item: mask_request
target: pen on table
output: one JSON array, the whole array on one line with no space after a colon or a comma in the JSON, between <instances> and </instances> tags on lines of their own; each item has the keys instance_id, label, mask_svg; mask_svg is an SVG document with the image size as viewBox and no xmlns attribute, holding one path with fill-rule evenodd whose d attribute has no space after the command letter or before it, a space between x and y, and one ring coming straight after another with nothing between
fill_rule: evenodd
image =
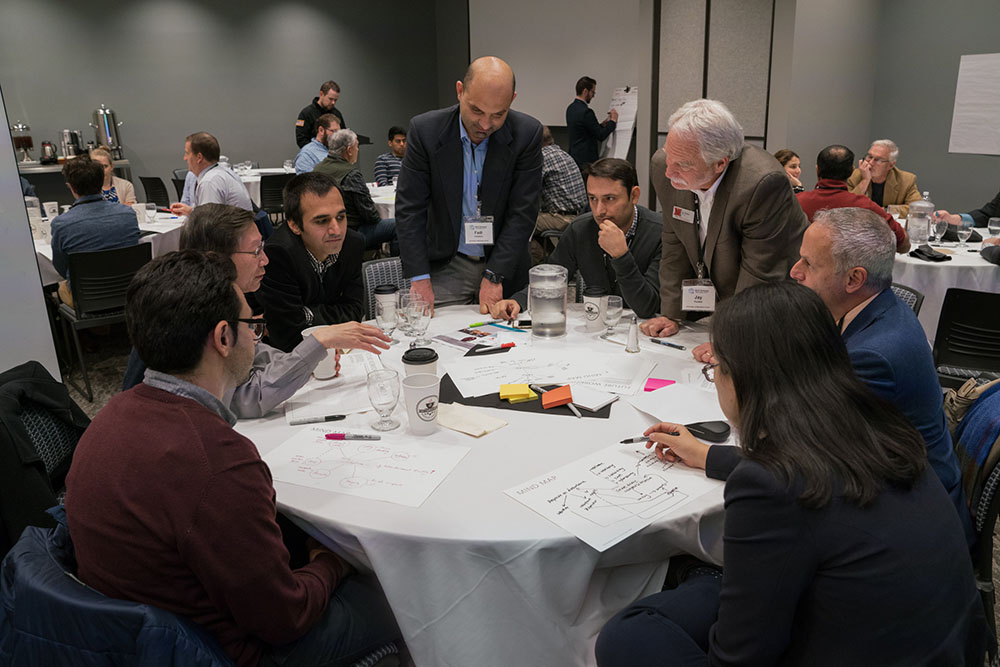
<instances>
[{"instance_id":1,"label":"pen on table","mask_svg":"<svg viewBox=\"0 0 1000 667\"><path fill-rule=\"evenodd\" d=\"M566 404L572 413L578 418L582 418L582 415L576 407L572 402ZM546 393L547 390L542 389L539 385L533 384L529 384L529 388L536 392L540 394Z\"/></svg>"},{"instance_id":2,"label":"pen on table","mask_svg":"<svg viewBox=\"0 0 1000 667\"><path fill-rule=\"evenodd\" d=\"M299 418L290 420L289 425L293 426L342 420L346 418L346 415L327 415L325 416L319 416Z\"/></svg>"},{"instance_id":3,"label":"pen on table","mask_svg":"<svg viewBox=\"0 0 1000 667\"><path fill-rule=\"evenodd\" d=\"M516 332L525 332L524 330L509 326L500 324L493 322L487 324L487 326L491 326L508 330Z\"/></svg>"},{"instance_id":4,"label":"pen on table","mask_svg":"<svg viewBox=\"0 0 1000 667\"><path fill-rule=\"evenodd\" d=\"M682 350L686 350L685 346L674 343L657 338L650 338L649 340L654 343L670 347L674 349Z\"/></svg>"},{"instance_id":5,"label":"pen on table","mask_svg":"<svg viewBox=\"0 0 1000 667\"><path fill-rule=\"evenodd\" d=\"M478 350L469 351L469 356L476 356L499 353L511 348L515 347L515 343L509 342L496 347L492 347Z\"/></svg>"},{"instance_id":6,"label":"pen on table","mask_svg":"<svg viewBox=\"0 0 1000 667\"><path fill-rule=\"evenodd\" d=\"M325 434L325 439L330 440L351 440L376 441L381 439L381 435L369 434L359 434L335 432Z\"/></svg>"},{"instance_id":7,"label":"pen on table","mask_svg":"<svg viewBox=\"0 0 1000 667\"><path fill-rule=\"evenodd\" d=\"M644 442L651 440L650 436L638 436L636 437L628 438L620 441L620 444L636 444ZM670 435L675 436L680 434L678 433L674 433L664 432L663 435Z\"/></svg>"},{"instance_id":8,"label":"pen on table","mask_svg":"<svg viewBox=\"0 0 1000 667\"><path fill-rule=\"evenodd\" d=\"M503 320L491 320L487 321L483 321L475 323L470 324L467 328L471 328L484 326L498 322L505 321Z\"/></svg>"}]
</instances>

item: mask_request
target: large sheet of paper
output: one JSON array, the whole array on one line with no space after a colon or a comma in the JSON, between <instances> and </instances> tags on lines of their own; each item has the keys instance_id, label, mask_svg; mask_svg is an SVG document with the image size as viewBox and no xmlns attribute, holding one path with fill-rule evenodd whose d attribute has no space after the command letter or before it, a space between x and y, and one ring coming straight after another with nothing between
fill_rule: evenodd
<instances>
[{"instance_id":1,"label":"large sheet of paper","mask_svg":"<svg viewBox=\"0 0 1000 667\"><path fill-rule=\"evenodd\" d=\"M641 392L626 399L635 407L660 421L684 424L702 421L725 420L725 416L719 405L716 393L699 387L695 385L680 382L649 392Z\"/></svg>"},{"instance_id":2,"label":"large sheet of paper","mask_svg":"<svg viewBox=\"0 0 1000 667\"><path fill-rule=\"evenodd\" d=\"M371 371L381 369L382 363L378 356L363 350L356 350L341 356L341 370L338 377L327 380L318 380L312 379L285 403L285 416L287 421L304 418L338 414L350 414L373 409L369 400L367 389L367 376Z\"/></svg>"},{"instance_id":3,"label":"large sheet of paper","mask_svg":"<svg viewBox=\"0 0 1000 667\"><path fill-rule=\"evenodd\" d=\"M506 491L508 495L574 535L598 551L607 549L701 495L720 488L722 483L705 477L704 472L662 461L642 446L614 445Z\"/></svg>"},{"instance_id":4,"label":"large sheet of paper","mask_svg":"<svg viewBox=\"0 0 1000 667\"><path fill-rule=\"evenodd\" d=\"M613 93L610 108L617 110L619 115L615 130L607 139L602 152L602 157L611 157L623 159L627 159L636 118L638 105L638 94L636 86L627 86L622 88L616 88Z\"/></svg>"},{"instance_id":5,"label":"large sheet of paper","mask_svg":"<svg viewBox=\"0 0 1000 667\"><path fill-rule=\"evenodd\" d=\"M533 350L529 347L517 348L506 354L464 357L446 362L448 374L464 397L476 397L498 392L500 384L539 383L583 384L600 390L629 395L639 392L646 378L655 366L655 362L637 355L617 354L598 354L577 350L558 352Z\"/></svg>"},{"instance_id":6,"label":"large sheet of paper","mask_svg":"<svg viewBox=\"0 0 1000 667\"><path fill-rule=\"evenodd\" d=\"M275 480L292 484L414 507L419 507L468 452L470 448L401 435L383 435L381 441L326 440L325 434L334 430L328 425L307 427L271 451L265 458Z\"/></svg>"},{"instance_id":7,"label":"large sheet of paper","mask_svg":"<svg viewBox=\"0 0 1000 667\"><path fill-rule=\"evenodd\" d=\"M965 55L961 57L958 75L949 148L949 152L1000 155L1000 54Z\"/></svg>"}]
</instances>

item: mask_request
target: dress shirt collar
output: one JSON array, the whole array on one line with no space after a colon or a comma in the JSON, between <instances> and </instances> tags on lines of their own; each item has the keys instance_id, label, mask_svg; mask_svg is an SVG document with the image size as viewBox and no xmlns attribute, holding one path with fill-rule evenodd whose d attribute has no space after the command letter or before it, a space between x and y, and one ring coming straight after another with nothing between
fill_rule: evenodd
<instances>
[{"instance_id":1,"label":"dress shirt collar","mask_svg":"<svg viewBox=\"0 0 1000 667\"><path fill-rule=\"evenodd\" d=\"M714 202L714 198L717 192L718 188L728 169L729 164L727 164L723 171L711 186L706 190L696 190L694 191L703 205L710 205Z\"/></svg>"},{"instance_id":2,"label":"dress shirt collar","mask_svg":"<svg viewBox=\"0 0 1000 667\"><path fill-rule=\"evenodd\" d=\"M633 217L632 223L630 227L627 231L625 235L626 241L629 246L636 233L639 214L637 206L633 205L634 212Z\"/></svg>"},{"instance_id":3,"label":"dress shirt collar","mask_svg":"<svg viewBox=\"0 0 1000 667\"><path fill-rule=\"evenodd\" d=\"M202 170L197 176L197 182L199 183L205 178L209 171L218 167L220 163L216 162Z\"/></svg>"},{"instance_id":4,"label":"dress shirt collar","mask_svg":"<svg viewBox=\"0 0 1000 667\"><path fill-rule=\"evenodd\" d=\"M100 201L104 201L103 194L100 193L92 195L87 195L77 198L72 205L71 208L81 204L91 203Z\"/></svg>"},{"instance_id":5,"label":"dress shirt collar","mask_svg":"<svg viewBox=\"0 0 1000 667\"><path fill-rule=\"evenodd\" d=\"M143 383L149 386L175 395L193 400L220 416L231 426L236 425L237 419L231 410L225 405L212 393L201 387L172 375L160 372L147 368L144 375Z\"/></svg>"},{"instance_id":6,"label":"dress shirt collar","mask_svg":"<svg viewBox=\"0 0 1000 667\"><path fill-rule=\"evenodd\" d=\"M474 152L478 152L480 149L485 152L489 139L489 135L477 146L472 144L460 115L458 120L460 131L460 138L463 144L466 145L471 146Z\"/></svg>"},{"instance_id":7,"label":"dress shirt collar","mask_svg":"<svg viewBox=\"0 0 1000 667\"><path fill-rule=\"evenodd\" d=\"M856 306L845 314L839 323L841 335L843 334L855 318L881 293L881 292L870 297Z\"/></svg>"},{"instance_id":8,"label":"dress shirt collar","mask_svg":"<svg viewBox=\"0 0 1000 667\"><path fill-rule=\"evenodd\" d=\"M327 270L335 264L339 258L339 253L332 254L328 255L321 263L306 247L307 256L314 271L322 278Z\"/></svg>"},{"instance_id":9,"label":"dress shirt collar","mask_svg":"<svg viewBox=\"0 0 1000 667\"><path fill-rule=\"evenodd\" d=\"M316 147L320 148L324 151L326 151L329 149L323 143L319 141L314 137L313 137L310 142L310 143L315 145Z\"/></svg>"}]
</instances>

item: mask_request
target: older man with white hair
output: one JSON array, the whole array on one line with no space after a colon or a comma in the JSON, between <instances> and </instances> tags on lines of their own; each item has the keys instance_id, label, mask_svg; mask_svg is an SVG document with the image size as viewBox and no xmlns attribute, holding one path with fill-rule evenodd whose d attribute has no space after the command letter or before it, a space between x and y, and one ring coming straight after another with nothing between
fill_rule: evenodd
<instances>
[{"instance_id":1,"label":"older man with white hair","mask_svg":"<svg viewBox=\"0 0 1000 667\"><path fill-rule=\"evenodd\" d=\"M650 172L663 212L662 251L659 276L662 315L643 323L642 332L654 336L670 336L677 332L681 319L696 319L714 312L715 302L760 282L784 279L797 258L802 233L809 222L790 189L783 168L768 152L744 142L743 129L722 102L702 99L686 103L670 117L666 145L652 156Z\"/></svg>"},{"instance_id":2,"label":"older man with white hair","mask_svg":"<svg viewBox=\"0 0 1000 667\"><path fill-rule=\"evenodd\" d=\"M899 147L890 139L881 139L873 142L864 158L860 162L848 180L848 185L852 193L867 196L878 205L884 207L897 206L901 216L907 215L910 203L921 199L921 195L917 187L915 174L898 169L895 165L899 154Z\"/></svg>"},{"instance_id":3,"label":"older man with white hair","mask_svg":"<svg viewBox=\"0 0 1000 667\"><path fill-rule=\"evenodd\" d=\"M334 178L342 193L347 212L348 226L364 236L367 250L378 248L384 243L390 243L394 255L398 255L398 244L396 238L395 218L382 219L373 200L361 171L356 167L359 151L359 145L356 133L348 129L339 129L327 137L328 155L325 159L313 168L314 172L327 174Z\"/></svg>"}]
</instances>

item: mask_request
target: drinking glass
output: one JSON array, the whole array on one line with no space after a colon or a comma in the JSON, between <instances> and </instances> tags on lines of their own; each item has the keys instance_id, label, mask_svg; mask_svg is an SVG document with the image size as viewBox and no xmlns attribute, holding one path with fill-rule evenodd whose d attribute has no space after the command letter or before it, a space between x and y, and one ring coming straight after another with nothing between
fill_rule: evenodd
<instances>
[{"instance_id":1,"label":"drinking glass","mask_svg":"<svg viewBox=\"0 0 1000 667\"><path fill-rule=\"evenodd\" d=\"M424 337L429 326L431 315L431 305L420 297L415 296L411 296L408 307L410 325L416 338L411 345L411 347L425 347L431 345L431 341Z\"/></svg>"},{"instance_id":2,"label":"drinking glass","mask_svg":"<svg viewBox=\"0 0 1000 667\"><path fill-rule=\"evenodd\" d=\"M604 323L607 328L606 332L602 336L602 338L608 338L613 335L622 315L623 307L622 297L618 296L612 295L607 297L607 305L604 317Z\"/></svg>"},{"instance_id":3,"label":"drinking glass","mask_svg":"<svg viewBox=\"0 0 1000 667\"><path fill-rule=\"evenodd\" d=\"M147 202L144 206L146 222L151 223L155 222L156 218L156 204L151 202Z\"/></svg>"},{"instance_id":4,"label":"drinking glass","mask_svg":"<svg viewBox=\"0 0 1000 667\"><path fill-rule=\"evenodd\" d=\"M283 163L283 168L286 173L294 173L294 160L285 160Z\"/></svg>"},{"instance_id":5,"label":"drinking glass","mask_svg":"<svg viewBox=\"0 0 1000 667\"><path fill-rule=\"evenodd\" d=\"M971 236L973 224L970 220L962 219L957 230L957 235L960 241L959 246L961 248L967 248L967 239Z\"/></svg>"},{"instance_id":6,"label":"drinking glass","mask_svg":"<svg viewBox=\"0 0 1000 667\"><path fill-rule=\"evenodd\" d=\"M408 337L414 337L411 320L411 311L409 307L411 297L410 293L405 291L399 293L397 304L397 325L400 332Z\"/></svg>"},{"instance_id":7,"label":"drinking glass","mask_svg":"<svg viewBox=\"0 0 1000 667\"><path fill-rule=\"evenodd\" d=\"M395 303L390 304L383 301L376 301L375 306L375 318L377 326L390 338L390 345L398 343L398 341L392 338L392 334L397 325L398 315L398 310Z\"/></svg>"},{"instance_id":8,"label":"drinking glass","mask_svg":"<svg viewBox=\"0 0 1000 667\"><path fill-rule=\"evenodd\" d=\"M948 221L944 218L934 218L934 229L938 244L939 243L944 243L944 237L948 229Z\"/></svg>"},{"instance_id":9,"label":"drinking glass","mask_svg":"<svg viewBox=\"0 0 1000 667\"><path fill-rule=\"evenodd\" d=\"M380 418L370 425L375 431L388 431L399 427L399 421L390 417L399 399L399 383L397 370L381 369L370 372L367 377L367 388L370 400Z\"/></svg>"},{"instance_id":10,"label":"drinking glass","mask_svg":"<svg viewBox=\"0 0 1000 667\"><path fill-rule=\"evenodd\" d=\"M1000 236L1000 217L993 217L988 219L988 230L990 234L990 237L996 237Z\"/></svg>"}]
</instances>

